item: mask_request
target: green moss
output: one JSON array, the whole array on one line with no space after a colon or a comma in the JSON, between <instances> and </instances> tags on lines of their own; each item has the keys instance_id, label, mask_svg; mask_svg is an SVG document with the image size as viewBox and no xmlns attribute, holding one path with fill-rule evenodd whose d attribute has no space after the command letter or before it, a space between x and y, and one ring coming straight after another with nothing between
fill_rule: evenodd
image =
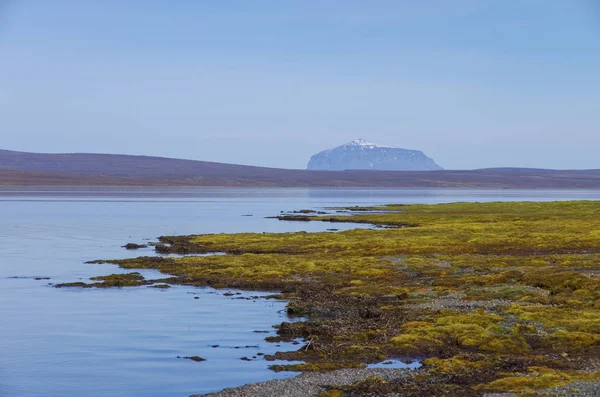
<instances>
[{"instance_id":1,"label":"green moss","mask_svg":"<svg viewBox=\"0 0 600 397\"><path fill-rule=\"evenodd\" d=\"M584 332L576 332L578 331L571 332L563 330L559 330L548 336L545 340L553 350L573 352L574 351L578 352L587 350L590 346L597 345L600 341L600 335Z\"/></svg>"},{"instance_id":2,"label":"green moss","mask_svg":"<svg viewBox=\"0 0 600 397\"><path fill-rule=\"evenodd\" d=\"M480 385L475 387L476 390L484 390L508 392L526 392L543 389L547 389L564 385L570 382L572 378L560 372L554 371L546 370L541 373L530 374L527 376L511 376L499 379L484 385Z\"/></svg>"},{"instance_id":3,"label":"green moss","mask_svg":"<svg viewBox=\"0 0 600 397\"><path fill-rule=\"evenodd\" d=\"M527 374L518 374L501 378L486 384L482 384L475 387L476 390L481 390L513 392L528 392L562 386L576 380L595 380L600 377L600 373L578 373L571 371L565 371L557 370L545 367L529 367Z\"/></svg>"},{"instance_id":4,"label":"green moss","mask_svg":"<svg viewBox=\"0 0 600 397\"><path fill-rule=\"evenodd\" d=\"M548 203L459 203L432 205L393 205L318 217L308 211L297 216L285 214L285 219L366 223L392 227L375 230L360 229L331 233L245 233L161 237L155 251L161 253L222 253L226 255L173 257L144 257L106 262L128 269L156 269L173 277L162 283L278 291L280 298L289 299L288 314L306 317L303 322L280 324L277 339L304 338L304 343L297 351L277 353L274 358L307 362L289 366L273 366L275 370L327 370L373 362L392 357L428 357L429 379L450 379L449 383L432 383L439 389L424 389L428 384L410 383L404 385L416 395L441 390L448 395L469 395L475 382L481 383L480 389L530 391L578 378L578 373L565 371L559 364L567 363L575 369L584 366L586 357L600 355L600 202L573 201ZM148 284L152 282L136 276L113 275L97 279L95 284L72 283L78 286L120 286ZM538 357L560 357L539 366L549 370L525 370L534 362L543 362ZM389 385L376 384L371 387L374 391L394 389ZM354 389L339 389L344 393L352 393ZM568 360L560 354L567 352Z\"/></svg>"},{"instance_id":5,"label":"green moss","mask_svg":"<svg viewBox=\"0 0 600 397\"><path fill-rule=\"evenodd\" d=\"M528 301L538 299L538 303L548 303L548 301L539 295L545 295L543 290L536 291L522 286L514 285L501 285L503 286L498 286L483 288L472 288L466 291L466 299L473 300L486 300L497 299L515 301Z\"/></svg>"},{"instance_id":6,"label":"green moss","mask_svg":"<svg viewBox=\"0 0 600 397\"><path fill-rule=\"evenodd\" d=\"M564 328L570 331L576 331L600 334L600 311L594 308L584 309L567 307L567 305L560 307L526 306L513 305L506 312L518 315L521 320L539 322L550 328Z\"/></svg>"},{"instance_id":7,"label":"green moss","mask_svg":"<svg viewBox=\"0 0 600 397\"><path fill-rule=\"evenodd\" d=\"M143 279L145 278L138 272L131 272L133 273L121 274L115 274L93 277L90 279L97 282L88 284L80 282L59 284L55 286L58 288L67 287L82 287L86 288L93 287L101 288L120 287L128 287L146 285L152 282Z\"/></svg>"},{"instance_id":8,"label":"green moss","mask_svg":"<svg viewBox=\"0 0 600 397\"><path fill-rule=\"evenodd\" d=\"M82 282L71 282L69 283L64 283L56 284L55 287L58 288L71 287L90 288L94 285Z\"/></svg>"},{"instance_id":9,"label":"green moss","mask_svg":"<svg viewBox=\"0 0 600 397\"><path fill-rule=\"evenodd\" d=\"M426 350L431 351L438 347L449 345L500 353L526 353L530 351L530 347L526 342L523 337L517 334L497 335L494 331L495 327L503 318L497 315L488 313L480 310L470 313L455 313L449 316L446 311L443 316L437 318L435 323L419 322L413 322L405 324L402 329L403 333L395 337L391 338L391 342L406 350Z\"/></svg>"},{"instance_id":10,"label":"green moss","mask_svg":"<svg viewBox=\"0 0 600 397\"><path fill-rule=\"evenodd\" d=\"M446 359L443 359L435 357L424 360L423 364L429 368L430 373L450 375L467 375L485 369L492 368L495 363L485 356L473 357L463 355L459 355L454 357Z\"/></svg>"}]
</instances>

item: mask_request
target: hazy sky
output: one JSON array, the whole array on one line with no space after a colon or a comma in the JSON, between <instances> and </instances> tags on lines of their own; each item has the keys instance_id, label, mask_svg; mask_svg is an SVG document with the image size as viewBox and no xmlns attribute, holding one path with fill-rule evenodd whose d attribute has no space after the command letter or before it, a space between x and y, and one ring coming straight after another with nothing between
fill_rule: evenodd
<instances>
[{"instance_id":1,"label":"hazy sky","mask_svg":"<svg viewBox=\"0 0 600 397\"><path fill-rule=\"evenodd\" d=\"M311 154L358 138L410 149L421 149L447 169L511 166L558 168L600 168L600 8L598 0L342 0L250 0L100 0L0 0L0 148L44 152L101 152L155 155L277 167L304 168Z\"/></svg>"}]
</instances>

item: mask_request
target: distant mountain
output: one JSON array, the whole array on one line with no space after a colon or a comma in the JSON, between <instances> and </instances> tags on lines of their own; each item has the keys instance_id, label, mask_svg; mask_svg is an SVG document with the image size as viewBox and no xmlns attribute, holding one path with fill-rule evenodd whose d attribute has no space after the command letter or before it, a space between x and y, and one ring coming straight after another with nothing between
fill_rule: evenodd
<instances>
[{"instance_id":1,"label":"distant mountain","mask_svg":"<svg viewBox=\"0 0 600 397\"><path fill-rule=\"evenodd\" d=\"M0 150L0 186L79 186L83 187L106 186L154 186L171 187L194 186L265 187L316 187L421 188L491 188L600 189L600 170L561 171L555 170L508 168L498 169L439 171L366 171L362 170L346 171L317 171L269 168L157 157L103 154L52 154L30 153Z\"/></svg>"},{"instance_id":2,"label":"distant mountain","mask_svg":"<svg viewBox=\"0 0 600 397\"><path fill-rule=\"evenodd\" d=\"M319 170L334 171L357 170L398 171L428 171L443 170L433 160L420 151L378 145L361 139L359 139L335 148L321 152L312 156L308 164L307 170Z\"/></svg>"}]
</instances>

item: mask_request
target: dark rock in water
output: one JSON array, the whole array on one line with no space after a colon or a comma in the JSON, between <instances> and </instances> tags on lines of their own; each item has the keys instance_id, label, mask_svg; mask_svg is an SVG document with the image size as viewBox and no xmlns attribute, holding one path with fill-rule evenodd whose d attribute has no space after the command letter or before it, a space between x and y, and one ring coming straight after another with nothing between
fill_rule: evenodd
<instances>
[{"instance_id":1,"label":"dark rock in water","mask_svg":"<svg viewBox=\"0 0 600 397\"><path fill-rule=\"evenodd\" d=\"M188 359L193 361L198 362L206 361L207 360L203 358L198 356L187 356L185 357L177 356L177 358Z\"/></svg>"},{"instance_id":2,"label":"dark rock in water","mask_svg":"<svg viewBox=\"0 0 600 397\"><path fill-rule=\"evenodd\" d=\"M382 146L360 139L333 149L327 150L319 153L312 156L308 164L307 170L319 170L334 171L357 170L400 171L426 171L441 170L443 169L421 151Z\"/></svg>"},{"instance_id":3,"label":"dark rock in water","mask_svg":"<svg viewBox=\"0 0 600 397\"><path fill-rule=\"evenodd\" d=\"M143 248L147 248L148 246L149 245L141 244L129 243L121 247L128 249L129 250L133 250Z\"/></svg>"}]
</instances>

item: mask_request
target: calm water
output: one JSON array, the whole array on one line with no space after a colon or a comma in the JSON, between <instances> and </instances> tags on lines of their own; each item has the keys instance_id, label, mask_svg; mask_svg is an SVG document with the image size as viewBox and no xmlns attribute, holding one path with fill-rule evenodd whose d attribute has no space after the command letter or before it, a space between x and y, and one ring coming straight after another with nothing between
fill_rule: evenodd
<instances>
[{"instance_id":1,"label":"calm water","mask_svg":"<svg viewBox=\"0 0 600 397\"><path fill-rule=\"evenodd\" d=\"M227 297L220 291L204 288L175 287L165 291L147 288L99 290L55 289L47 284L74 280L120 271L112 265L88 265L85 261L102 258L122 258L151 252L127 252L120 246L128 242L144 242L165 234L178 234L256 231L261 232L318 231L330 228L331 224L282 222L265 218L281 211L333 206L396 203L431 203L461 201L488 201L600 199L600 191L422 190L196 189L103 189L42 191L38 189L5 189L0 194L0 397L53 396L186 396L251 382L291 375L270 373L264 360L242 361L241 357L293 348L264 343L265 334L252 332L256 330L272 330L270 326L286 319L282 311L286 303L262 299L254 300L236 299L260 294L244 292L241 296ZM200 355L209 361L199 363L175 358L189 355ZM51 280L35 280L47 276Z\"/></svg>"}]
</instances>

